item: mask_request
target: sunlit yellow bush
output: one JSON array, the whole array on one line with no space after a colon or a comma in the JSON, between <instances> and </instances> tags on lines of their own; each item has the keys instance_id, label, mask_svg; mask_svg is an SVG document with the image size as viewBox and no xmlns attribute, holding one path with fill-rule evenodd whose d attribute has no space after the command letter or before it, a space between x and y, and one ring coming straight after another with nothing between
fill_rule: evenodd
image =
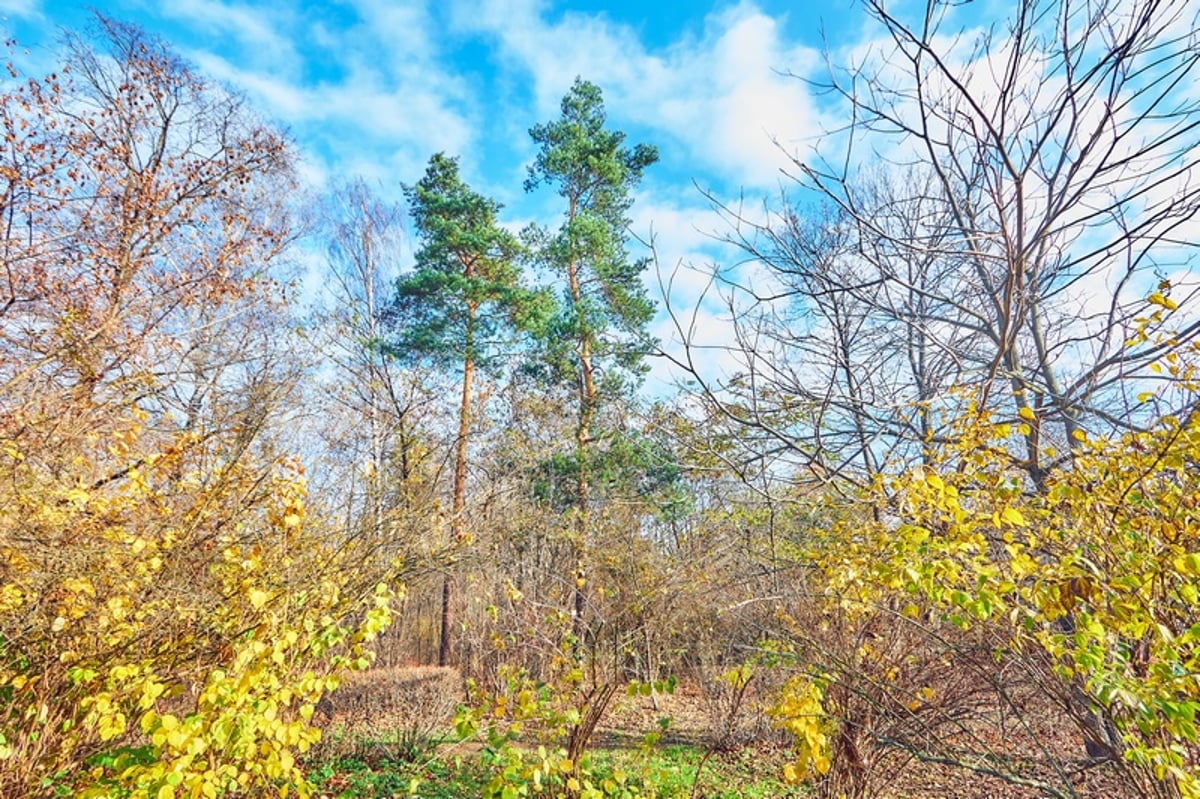
<instances>
[{"instance_id":1,"label":"sunlit yellow bush","mask_svg":"<svg viewBox=\"0 0 1200 799\"><path fill-rule=\"evenodd\" d=\"M982 623L1006 625L1013 652L1049 662L1056 678L1084 692L1083 714L1094 713L1119 734L1118 755L1148 780L1146 790L1200 797L1200 768L1196 716L1200 708L1200 453L1200 415L1165 418L1152 429L1105 438L1077 435L1065 466L1051 473L1044 490L1035 490L1006 446L1011 434L1025 435L1035 416L1024 408L1018 423L995 423L985 414L974 413L962 422L957 442L941 451L939 462L879 480L875 491L882 509L875 521L835 527L812 553L853 613L888 604L915 618L927 607L962 628ZM1173 378L1168 389L1192 398L1176 406L1196 408L1194 372L1174 355L1162 367Z\"/></svg>"},{"instance_id":2,"label":"sunlit yellow bush","mask_svg":"<svg viewBox=\"0 0 1200 799\"><path fill-rule=\"evenodd\" d=\"M791 680L784 686L776 703L768 709L769 715L773 717L780 728L792 735L795 741L795 759L784 767L784 775L787 782L797 783L826 774L831 768L829 734L834 723L825 712L823 705L823 690L818 682L805 677L799 677Z\"/></svg>"},{"instance_id":3,"label":"sunlit yellow bush","mask_svg":"<svg viewBox=\"0 0 1200 799\"><path fill-rule=\"evenodd\" d=\"M142 430L146 415L132 407L124 419L70 458L28 456L11 437L0 445L0 796L36 796L65 789L77 796L206 797L264 790L306 793L297 759L320 735L308 722L323 691L335 687L339 671L367 666L371 654L363 647L390 622L389 587L364 585L353 561L355 547L338 547L307 530L302 476L295 464L232 460L203 473L194 462L221 462L221 452L184 438L155 448ZM115 480L87 452L119 453L131 466Z\"/></svg>"}]
</instances>

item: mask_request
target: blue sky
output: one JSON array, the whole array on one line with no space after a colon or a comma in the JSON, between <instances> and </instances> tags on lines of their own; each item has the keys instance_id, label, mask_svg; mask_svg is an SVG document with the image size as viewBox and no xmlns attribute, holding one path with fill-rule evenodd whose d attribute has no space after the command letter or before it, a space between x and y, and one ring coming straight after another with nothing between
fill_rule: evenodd
<instances>
[{"instance_id":1,"label":"blue sky","mask_svg":"<svg viewBox=\"0 0 1200 799\"><path fill-rule=\"evenodd\" d=\"M399 200L401 184L418 180L430 155L440 150L461 157L463 175L476 189L500 200L514 229L530 221L552 222L560 210L548 192L526 197L521 186L534 153L527 129L557 116L560 99L577 74L603 87L611 125L627 132L631 141L658 145L662 161L649 171L633 210L633 232L646 237L653 229L662 265L725 259L708 234L723 227L697 185L728 201L743 195L753 204L778 194L788 162L784 149L804 153L828 125L809 85L794 76L823 77L822 35L838 46L853 45L864 16L853 0L827 0L821 4L768 0L738 2L550 0L339 0L328 2L270 0L92 0L97 10L160 36L203 73L244 92L261 115L287 129L298 145L304 179L318 189L339 177L364 176L384 195ZM89 4L72 0L0 0L5 31L50 68L60 27L81 29L90 22ZM702 276L689 273L676 284L676 301L687 307L698 295ZM667 338L671 326L662 318L657 333Z\"/></svg>"},{"instance_id":2,"label":"blue sky","mask_svg":"<svg viewBox=\"0 0 1200 799\"><path fill-rule=\"evenodd\" d=\"M774 194L785 159L771 138L798 148L820 132L820 120L806 85L782 72L811 75L822 70L820 39L823 26L833 35L846 35L847 22L860 15L850 0L830 0L819 5L767 0L756 2L541 2L537 0L343 0L297 3L275 0L122 0L91 3L101 11L161 36L204 73L245 92L259 112L289 130L301 149L306 178L317 186L341 175L363 175L398 197L399 183L416 181L430 155L439 150L461 156L464 175L477 188L502 200L514 216L539 217L545 210L521 192L524 169L533 154L527 128L556 116L558 101L577 74L603 87L612 124L635 140L658 145L662 158L643 188L642 205L662 207L664 226L674 224L676 214L704 206L692 182L731 197L743 189L756 195ZM5 29L35 56L50 56L59 26L79 28L89 23L86 4L60 0L0 0Z\"/></svg>"},{"instance_id":3,"label":"blue sky","mask_svg":"<svg viewBox=\"0 0 1200 799\"><path fill-rule=\"evenodd\" d=\"M449 0L337 0L329 2L194 0L93 2L100 11L160 35L203 72L244 91L263 114L289 129L301 147L308 177L317 184L338 174L361 174L390 187L417 179L428 156L440 149L461 156L467 179L519 210L523 170L532 153L527 128L555 116L559 99L577 74L604 88L612 123L637 140L659 145L663 157L646 187L659 201L683 202L694 180L723 191L735 188L769 189L776 185L780 154L771 141L772 135L791 146L817 133L811 98L803 83L780 72L808 75L820 69L821 26L842 25L858 14L849 0L831 0L818 6L771 0L756 2L541 2L537 0ZM57 26L82 27L90 18L86 4L59 0L0 0L7 31L36 54L53 48Z\"/></svg>"}]
</instances>

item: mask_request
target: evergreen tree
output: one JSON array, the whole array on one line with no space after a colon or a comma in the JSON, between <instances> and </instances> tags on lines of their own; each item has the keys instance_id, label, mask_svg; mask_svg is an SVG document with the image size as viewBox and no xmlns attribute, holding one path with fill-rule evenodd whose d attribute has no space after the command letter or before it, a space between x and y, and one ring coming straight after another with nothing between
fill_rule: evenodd
<instances>
[{"instance_id":1,"label":"evergreen tree","mask_svg":"<svg viewBox=\"0 0 1200 799\"><path fill-rule=\"evenodd\" d=\"M597 412L605 399L618 396L639 379L650 343L647 328L655 310L640 277L649 262L629 258L626 214L633 203L631 195L647 167L658 159L657 149L647 145L625 146L626 134L605 128L606 116L600 87L578 78L562 100L560 119L533 127L529 133L540 148L525 185L528 192L543 184L553 187L565 203L564 219L557 231L537 231L535 235L542 261L565 282L565 294L546 331L543 365L548 378L577 387L577 399L574 449L576 482L574 629L577 637L582 628L585 576L584 555L589 536L591 470L589 464L596 435Z\"/></svg>"},{"instance_id":2,"label":"evergreen tree","mask_svg":"<svg viewBox=\"0 0 1200 799\"><path fill-rule=\"evenodd\" d=\"M456 543L468 541L465 516L469 442L472 423L473 385L477 368L490 368L517 331L532 325L545 298L521 287L519 259L523 247L515 236L498 225L497 217L501 204L474 191L460 179L458 160L440 153L433 156L421 181L404 189L421 242L413 272L397 281L393 318L399 333L392 346L399 356L461 371L461 391L455 449L451 531ZM448 573L443 582L439 666L451 661L451 578Z\"/></svg>"}]
</instances>

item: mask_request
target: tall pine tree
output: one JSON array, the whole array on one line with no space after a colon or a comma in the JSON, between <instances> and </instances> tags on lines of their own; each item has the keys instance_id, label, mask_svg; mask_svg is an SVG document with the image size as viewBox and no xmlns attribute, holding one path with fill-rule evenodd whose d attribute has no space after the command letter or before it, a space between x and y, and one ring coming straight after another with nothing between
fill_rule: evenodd
<instances>
[{"instance_id":1,"label":"tall pine tree","mask_svg":"<svg viewBox=\"0 0 1200 799\"><path fill-rule=\"evenodd\" d=\"M563 223L556 231L539 231L537 238L542 262L565 282L564 297L545 332L544 363L549 378L576 386L577 412L575 431L574 629L577 639L582 630L585 606L585 555L590 533L593 444L598 439L597 414L606 399L619 395L640 378L650 342L647 328L655 310L640 277L649 262L631 259L628 251L627 214L632 204L632 193L646 168L658 160L657 148L646 145L626 146L624 133L607 129L601 88L578 77L562 100L560 119L533 127L529 133L540 148L525 185L528 192L543 184L552 187L565 203Z\"/></svg>"},{"instance_id":2,"label":"tall pine tree","mask_svg":"<svg viewBox=\"0 0 1200 799\"><path fill-rule=\"evenodd\" d=\"M458 160L440 153L433 156L421 181L404 189L421 243L413 272L397 281L395 307L398 335L392 346L406 360L426 360L436 367L461 370L461 392L455 448L451 532L456 542L467 541L466 506L469 442L472 425L473 387L477 368L488 368L505 350L518 331L531 325L543 304L541 296L521 287L519 259L523 247L515 236L498 225L499 203L475 192L460 179ZM443 581L439 665L448 665L452 658L452 578L448 571Z\"/></svg>"}]
</instances>

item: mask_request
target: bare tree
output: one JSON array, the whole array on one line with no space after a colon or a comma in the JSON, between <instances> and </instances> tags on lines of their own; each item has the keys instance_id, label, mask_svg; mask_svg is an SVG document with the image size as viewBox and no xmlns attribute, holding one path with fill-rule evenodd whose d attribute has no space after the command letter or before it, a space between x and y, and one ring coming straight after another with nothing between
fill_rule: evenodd
<instances>
[{"instance_id":1,"label":"bare tree","mask_svg":"<svg viewBox=\"0 0 1200 799\"><path fill-rule=\"evenodd\" d=\"M407 491L429 453L421 443L419 420L430 402L427 389L387 351L384 319L390 302L391 285L399 273L402 225L401 209L378 199L361 179L337 188L325 202L320 232L328 246L323 295L310 332L329 368L320 377L332 410L323 429L329 445L339 451L338 461L352 463L350 475L339 471L337 495L341 497L348 530L367 534L382 542L394 534L394 512L409 509L416 499Z\"/></svg>"},{"instance_id":2,"label":"bare tree","mask_svg":"<svg viewBox=\"0 0 1200 799\"><path fill-rule=\"evenodd\" d=\"M1027 422L1009 450L1037 487L1083 433L1144 426L1163 414L1181 411L1144 401L1162 359L1200 335L1191 266L1200 208L1200 97L1195 90L1197 6L1182 0L1081 3L1064 0L1023 0L1003 22L962 30L959 4L930 0L909 20L880 0L865 3L883 34L825 84L848 123L825 137L812 159L795 159L797 191L762 219L728 207L733 239L767 270L771 286L758 292L726 282L743 374L724 384L695 367L694 352L678 357L729 415L761 433L765 446L796 456L818 476L856 479L921 458L971 400L977 411ZM695 340L677 315L685 342Z\"/></svg>"},{"instance_id":3,"label":"bare tree","mask_svg":"<svg viewBox=\"0 0 1200 799\"><path fill-rule=\"evenodd\" d=\"M1186 0L1020 0L1005 20L981 24L968 4L930 0L903 14L884 0L865 0L880 36L848 52L821 87L846 124L827 133L810 158L795 157L794 184L779 206L754 215L736 207L722 207L731 224L729 239L749 256L748 263L714 275L713 292L723 297L734 332L732 354L741 371L726 378L706 373L693 324L680 312L674 316L686 347L675 359L690 372L709 405L748 433L742 458L757 458L790 484L803 476L870 501L850 513L902 516L877 489L876 478L929 460L972 416L1011 432L994 454L1017 467L1030 491L1045 492L1056 467L1069 467L1083 437L1152 427L1166 415L1190 416L1192 406L1172 406L1155 384L1182 376L1174 361L1200 337L1200 287L1190 271L1200 231L1200 93L1195 90L1200 54L1197 3ZM1084 682L1049 678L1049 665L1027 658L1020 663L1083 733L1089 757L1121 764L1124 742ZM1068 615L1055 621L1057 633L1069 634L1075 621Z\"/></svg>"}]
</instances>

